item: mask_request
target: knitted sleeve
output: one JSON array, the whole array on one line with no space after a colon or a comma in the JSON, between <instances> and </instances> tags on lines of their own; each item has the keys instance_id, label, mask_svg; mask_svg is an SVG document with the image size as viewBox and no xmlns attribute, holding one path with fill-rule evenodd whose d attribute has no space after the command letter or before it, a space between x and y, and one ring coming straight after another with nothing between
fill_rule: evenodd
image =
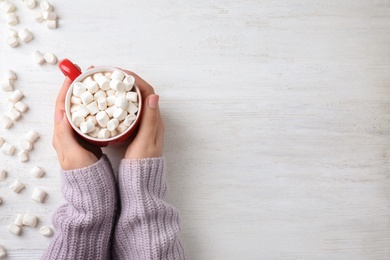
<instances>
[{"instance_id":1,"label":"knitted sleeve","mask_svg":"<svg viewBox=\"0 0 390 260\"><path fill-rule=\"evenodd\" d=\"M61 171L62 181L62 191L67 203L63 205L58 209L53 217L53 223L56 230L56 234L48 248L41 259L109 259L111 242L110 238L113 232L114 215L116 208L116 198L115 183L112 168L107 157L104 154L99 161L92 165L84 168L66 171Z\"/></svg>"},{"instance_id":2,"label":"knitted sleeve","mask_svg":"<svg viewBox=\"0 0 390 260\"><path fill-rule=\"evenodd\" d=\"M146 259L150 260L173 259L186 259L187 257L180 238L179 213L173 206L163 201L166 190L166 185L164 173L164 158L147 158L145 159L125 159L121 161L118 178L119 188L121 203L120 207L121 211L120 216L115 228L113 249L114 253L114 259Z\"/></svg>"}]
</instances>

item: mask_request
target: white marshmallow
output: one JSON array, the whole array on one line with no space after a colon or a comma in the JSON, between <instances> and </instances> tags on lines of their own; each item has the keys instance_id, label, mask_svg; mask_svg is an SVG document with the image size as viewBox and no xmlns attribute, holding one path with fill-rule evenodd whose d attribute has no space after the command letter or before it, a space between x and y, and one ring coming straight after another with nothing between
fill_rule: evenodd
<instances>
[{"instance_id":1,"label":"white marshmallow","mask_svg":"<svg viewBox=\"0 0 390 260\"><path fill-rule=\"evenodd\" d=\"M16 73L12 70L5 70L3 74L4 79L11 80L16 80L17 78L17 77Z\"/></svg>"},{"instance_id":2,"label":"white marshmallow","mask_svg":"<svg viewBox=\"0 0 390 260\"><path fill-rule=\"evenodd\" d=\"M117 97L115 102L115 106L119 108L126 109L128 105L128 100L124 97Z\"/></svg>"},{"instance_id":3,"label":"white marshmallow","mask_svg":"<svg viewBox=\"0 0 390 260\"><path fill-rule=\"evenodd\" d=\"M128 92L125 91L116 91L115 93L116 97L124 97L125 98L126 97L126 93Z\"/></svg>"},{"instance_id":4,"label":"white marshmallow","mask_svg":"<svg viewBox=\"0 0 390 260\"><path fill-rule=\"evenodd\" d=\"M129 126L131 125L136 118L136 115L134 114L130 114L127 116L126 117L123 122L124 125Z\"/></svg>"},{"instance_id":5,"label":"white marshmallow","mask_svg":"<svg viewBox=\"0 0 390 260\"><path fill-rule=\"evenodd\" d=\"M99 86L102 90L106 90L110 89L110 81L107 77L103 76L98 77L94 78L96 82L97 82Z\"/></svg>"},{"instance_id":6,"label":"white marshmallow","mask_svg":"<svg viewBox=\"0 0 390 260\"><path fill-rule=\"evenodd\" d=\"M114 111L116 110L116 106L109 106L105 111L108 115L109 117L113 117Z\"/></svg>"},{"instance_id":7,"label":"white marshmallow","mask_svg":"<svg viewBox=\"0 0 390 260\"><path fill-rule=\"evenodd\" d=\"M98 101L97 100L99 110L105 110L107 107L107 99L102 97L103 98L99 98Z\"/></svg>"},{"instance_id":8,"label":"white marshmallow","mask_svg":"<svg viewBox=\"0 0 390 260\"><path fill-rule=\"evenodd\" d=\"M47 52L45 53L44 54L44 58L46 62L53 65L57 63L57 58L53 53Z\"/></svg>"},{"instance_id":9,"label":"white marshmallow","mask_svg":"<svg viewBox=\"0 0 390 260\"><path fill-rule=\"evenodd\" d=\"M14 222L14 224L21 227L22 225L23 227L23 214L19 213L18 213L16 218Z\"/></svg>"},{"instance_id":10,"label":"white marshmallow","mask_svg":"<svg viewBox=\"0 0 390 260\"><path fill-rule=\"evenodd\" d=\"M117 91L125 91L126 87L126 86L123 82L116 79L112 79L110 82L110 88Z\"/></svg>"},{"instance_id":11,"label":"white marshmallow","mask_svg":"<svg viewBox=\"0 0 390 260\"><path fill-rule=\"evenodd\" d=\"M30 175L34 176L32 177L41 178L45 173L45 172L41 167L35 166L31 169L30 174Z\"/></svg>"},{"instance_id":12,"label":"white marshmallow","mask_svg":"<svg viewBox=\"0 0 390 260\"><path fill-rule=\"evenodd\" d=\"M14 12L16 8L15 5L14 6L11 2L7 1L5 1L0 5L0 9L5 13L10 13Z\"/></svg>"},{"instance_id":13,"label":"white marshmallow","mask_svg":"<svg viewBox=\"0 0 390 260\"><path fill-rule=\"evenodd\" d=\"M42 23L44 21L43 16L41 12L36 12L34 15L34 20L39 23Z\"/></svg>"},{"instance_id":14,"label":"white marshmallow","mask_svg":"<svg viewBox=\"0 0 390 260\"><path fill-rule=\"evenodd\" d=\"M34 63L38 64L39 65L43 64L45 61L44 55L39 51L37 50L35 51L34 51L32 56L33 58Z\"/></svg>"},{"instance_id":15,"label":"white marshmallow","mask_svg":"<svg viewBox=\"0 0 390 260\"><path fill-rule=\"evenodd\" d=\"M105 129L101 129L98 134L98 138L101 139L107 139L111 137L111 132L108 130L104 128Z\"/></svg>"},{"instance_id":16,"label":"white marshmallow","mask_svg":"<svg viewBox=\"0 0 390 260\"><path fill-rule=\"evenodd\" d=\"M29 160L29 152L27 150L23 150L18 153L18 157L20 162L25 162Z\"/></svg>"},{"instance_id":17,"label":"white marshmallow","mask_svg":"<svg viewBox=\"0 0 390 260\"><path fill-rule=\"evenodd\" d=\"M93 73L92 77L94 81L97 81L97 78L104 76L104 74L99 72L94 74Z\"/></svg>"},{"instance_id":18,"label":"white marshmallow","mask_svg":"<svg viewBox=\"0 0 390 260\"><path fill-rule=\"evenodd\" d=\"M26 6L30 9L34 9L36 6L36 1L34 0L24 0Z\"/></svg>"},{"instance_id":19,"label":"white marshmallow","mask_svg":"<svg viewBox=\"0 0 390 260\"><path fill-rule=\"evenodd\" d=\"M138 107L131 102L130 101L126 109L129 113L130 114L134 114L138 112Z\"/></svg>"},{"instance_id":20,"label":"white marshmallow","mask_svg":"<svg viewBox=\"0 0 390 260\"><path fill-rule=\"evenodd\" d=\"M33 142L32 142L29 140L25 138L21 138L23 139L20 139L19 143L19 147L23 150L31 151L33 148Z\"/></svg>"},{"instance_id":21,"label":"white marshmallow","mask_svg":"<svg viewBox=\"0 0 390 260\"><path fill-rule=\"evenodd\" d=\"M13 223L8 226L8 231L15 235L19 236L21 233L22 232L22 228L19 226Z\"/></svg>"},{"instance_id":22,"label":"white marshmallow","mask_svg":"<svg viewBox=\"0 0 390 260\"><path fill-rule=\"evenodd\" d=\"M6 116L14 122L18 120L21 116L21 112L14 108L12 108L6 112Z\"/></svg>"},{"instance_id":23,"label":"white marshmallow","mask_svg":"<svg viewBox=\"0 0 390 260\"><path fill-rule=\"evenodd\" d=\"M0 258L2 258L6 256L7 254L6 250L0 245Z\"/></svg>"},{"instance_id":24,"label":"white marshmallow","mask_svg":"<svg viewBox=\"0 0 390 260\"><path fill-rule=\"evenodd\" d=\"M0 146L2 146L4 144L5 140L3 137L0 137Z\"/></svg>"},{"instance_id":25,"label":"white marshmallow","mask_svg":"<svg viewBox=\"0 0 390 260\"><path fill-rule=\"evenodd\" d=\"M96 102L99 98L103 97L106 97L106 93L105 91L100 89L101 90L99 90L94 94L94 98Z\"/></svg>"},{"instance_id":26,"label":"white marshmallow","mask_svg":"<svg viewBox=\"0 0 390 260\"><path fill-rule=\"evenodd\" d=\"M17 37L12 36L8 36L6 39L6 41L7 45L8 45L12 48L14 48L18 46L19 45L19 41L18 41Z\"/></svg>"},{"instance_id":27,"label":"white marshmallow","mask_svg":"<svg viewBox=\"0 0 390 260\"><path fill-rule=\"evenodd\" d=\"M138 96L137 92L130 92L132 91L126 93L126 99L134 103L138 102Z\"/></svg>"},{"instance_id":28,"label":"white marshmallow","mask_svg":"<svg viewBox=\"0 0 390 260\"><path fill-rule=\"evenodd\" d=\"M92 81L91 82L87 82L85 83L89 92L93 93L92 94L96 93L99 89L99 87L96 82Z\"/></svg>"},{"instance_id":29,"label":"white marshmallow","mask_svg":"<svg viewBox=\"0 0 390 260\"><path fill-rule=\"evenodd\" d=\"M92 132L95 128L95 126L92 122L88 121L86 122L84 122L80 124L80 131L85 134Z\"/></svg>"},{"instance_id":30,"label":"white marshmallow","mask_svg":"<svg viewBox=\"0 0 390 260\"><path fill-rule=\"evenodd\" d=\"M57 20L47 20L46 25L48 29L56 29L58 27L58 23Z\"/></svg>"},{"instance_id":31,"label":"white marshmallow","mask_svg":"<svg viewBox=\"0 0 390 260\"><path fill-rule=\"evenodd\" d=\"M125 88L126 91L130 91L133 87L135 83L135 78L132 76L130 75L126 77L123 81L123 82L126 86L126 90Z\"/></svg>"},{"instance_id":32,"label":"white marshmallow","mask_svg":"<svg viewBox=\"0 0 390 260\"><path fill-rule=\"evenodd\" d=\"M81 124L85 122L85 117L79 113L77 112L76 112L72 114L72 120L73 124L77 126L78 127L80 127Z\"/></svg>"},{"instance_id":33,"label":"white marshmallow","mask_svg":"<svg viewBox=\"0 0 390 260\"><path fill-rule=\"evenodd\" d=\"M107 106L114 106L116 101L116 98L118 98L114 95L110 95L112 96L108 96L107 99Z\"/></svg>"},{"instance_id":34,"label":"white marshmallow","mask_svg":"<svg viewBox=\"0 0 390 260\"><path fill-rule=\"evenodd\" d=\"M23 221L22 221L24 226L36 227L38 222L38 220L37 216L32 214L26 213L23 217Z\"/></svg>"},{"instance_id":35,"label":"white marshmallow","mask_svg":"<svg viewBox=\"0 0 390 260\"><path fill-rule=\"evenodd\" d=\"M77 97L79 97L88 90L87 89L87 88L85 84L81 82L75 82L73 85L73 87L72 94Z\"/></svg>"},{"instance_id":36,"label":"white marshmallow","mask_svg":"<svg viewBox=\"0 0 390 260\"><path fill-rule=\"evenodd\" d=\"M89 116L85 119L86 123L87 121L91 121L95 126L97 125L97 121L95 116L91 115Z\"/></svg>"},{"instance_id":37,"label":"white marshmallow","mask_svg":"<svg viewBox=\"0 0 390 260\"><path fill-rule=\"evenodd\" d=\"M9 128L13 125L13 121L9 118L8 117L3 115L3 116L0 117L0 123L4 129L8 129Z\"/></svg>"},{"instance_id":38,"label":"white marshmallow","mask_svg":"<svg viewBox=\"0 0 390 260\"><path fill-rule=\"evenodd\" d=\"M7 36L18 37L18 32L16 30L9 28L7 30Z\"/></svg>"},{"instance_id":39,"label":"white marshmallow","mask_svg":"<svg viewBox=\"0 0 390 260\"><path fill-rule=\"evenodd\" d=\"M75 96L72 96L71 99L71 104L73 104L80 105L82 102L80 98Z\"/></svg>"},{"instance_id":40,"label":"white marshmallow","mask_svg":"<svg viewBox=\"0 0 390 260\"><path fill-rule=\"evenodd\" d=\"M53 232L51 228L47 226L42 226L39 231L40 234L44 236L49 237L53 234Z\"/></svg>"},{"instance_id":41,"label":"white marshmallow","mask_svg":"<svg viewBox=\"0 0 390 260\"><path fill-rule=\"evenodd\" d=\"M96 118L98 125L102 127L106 127L109 120L109 117L105 111L101 111L96 114Z\"/></svg>"},{"instance_id":42,"label":"white marshmallow","mask_svg":"<svg viewBox=\"0 0 390 260\"><path fill-rule=\"evenodd\" d=\"M36 131L32 130L30 130L26 135L26 139L27 139L33 143L35 143L38 138L40 137L38 133Z\"/></svg>"},{"instance_id":43,"label":"white marshmallow","mask_svg":"<svg viewBox=\"0 0 390 260\"><path fill-rule=\"evenodd\" d=\"M42 203L47 195L47 193L41 189L37 188L35 188L31 197L34 200L40 203Z\"/></svg>"},{"instance_id":44,"label":"white marshmallow","mask_svg":"<svg viewBox=\"0 0 390 260\"><path fill-rule=\"evenodd\" d=\"M111 96L115 96L116 91L112 89L110 89L106 91L107 97Z\"/></svg>"},{"instance_id":45,"label":"white marshmallow","mask_svg":"<svg viewBox=\"0 0 390 260\"><path fill-rule=\"evenodd\" d=\"M120 133L122 133L128 129L128 126L124 125L126 124L120 123L117 128L117 131Z\"/></svg>"},{"instance_id":46,"label":"white marshmallow","mask_svg":"<svg viewBox=\"0 0 390 260\"><path fill-rule=\"evenodd\" d=\"M121 108L116 108L113 114L113 117L119 120L120 121L124 120L125 119L127 115L127 111Z\"/></svg>"},{"instance_id":47,"label":"white marshmallow","mask_svg":"<svg viewBox=\"0 0 390 260\"><path fill-rule=\"evenodd\" d=\"M95 127L95 129L91 132L87 134L90 136L96 138L98 137L99 128L97 127Z\"/></svg>"},{"instance_id":48,"label":"white marshmallow","mask_svg":"<svg viewBox=\"0 0 390 260\"><path fill-rule=\"evenodd\" d=\"M119 120L115 118L114 118L110 120L109 120L107 124L107 129L111 131L116 130L116 128L117 128L119 124Z\"/></svg>"},{"instance_id":49,"label":"white marshmallow","mask_svg":"<svg viewBox=\"0 0 390 260\"><path fill-rule=\"evenodd\" d=\"M26 28L23 29L18 32L18 36L22 41L26 43L30 41L34 38L32 33Z\"/></svg>"},{"instance_id":50,"label":"white marshmallow","mask_svg":"<svg viewBox=\"0 0 390 260\"><path fill-rule=\"evenodd\" d=\"M94 101L92 102L86 106L90 113L90 115L94 115L100 111L98 107L98 105L96 101Z\"/></svg>"},{"instance_id":51,"label":"white marshmallow","mask_svg":"<svg viewBox=\"0 0 390 260\"><path fill-rule=\"evenodd\" d=\"M57 18L57 16L55 12L44 11L42 14L44 20L56 20Z\"/></svg>"},{"instance_id":52,"label":"white marshmallow","mask_svg":"<svg viewBox=\"0 0 390 260\"><path fill-rule=\"evenodd\" d=\"M125 74L123 72L119 71L113 71L110 77L110 79L115 79L121 81L123 81L124 77L125 79Z\"/></svg>"},{"instance_id":53,"label":"white marshmallow","mask_svg":"<svg viewBox=\"0 0 390 260\"><path fill-rule=\"evenodd\" d=\"M10 189L14 191L15 193L19 193L21 190L25 188L25 185L23 183L16 179L10 186Z\"/></svg>"},{"instance_id":54,"label":"white marshmallow","mask_svg":"<svg viewBox=\"0 0 390 260\"><path fill-rule=\"evenodd\" d=\"M15 150L15 146L12 145L6 142L5 141L1 148L2 152L7 155L13 155L13 154Z\"/></svg>"},{"instance_id":55,"label":"white marshmallow","mask_svg":"<svg viewBox=\"0 0 390 260\"><path fill-rule=\"evenodd\" d=\"M23 92L18 89L14 91L9 98L10 100L14 102L18 102L20 99L24 97L24 96Z\"/></svg>"},{"instance_id":56,"label":"white marshmallow","mask_svg":"<svg viewBox=\"0 0 390 260\"><path fill-rule=\"evenodd\" d=\"M73 115L73 113L77 112L77 111L80 106L80 105L72 105L70 109L70 111ZM80 99L80 103L81 105L81 100Z\"/></svg>"},{"instance_id":57,"label":"white marshmallow","mask_svg":"<svg viewBox=\"0 0 390 260\"><path fill-rule=\"evenodd\" d=\"M20 101L19 101L14 104L14 108L23 113L27 111L28 107L26 104Z\"/></svg>"},{"instance_id":58,"label":"white marshmallow","mask_svg":"<svg viewBox=\"0 0 390 260\"><path fill-rule=\"evenodd\" d=\"M85 117L88 116L90 112L86 106L82 105L80 105L77 111L77 114L78 112L81 116Z\"/></svg>"},{"instance_id":59,"label":"white marshmallow","mask_svg":"<svg viewBox=\"0 0 390 260\"><path fill-rule=\"evenodd\" d=\"M0 170L0 180L1 182L5 181L5 180L7 177L7 171L4 170Z\"/></svg>"},{"instance_id":60,"label":"white marshmallow","mask_svg":"<svg viewBox=\"0 0 390 260\"><path fill-rule=\"evenodd\" d=\"M9 26L13 26L17 24L18 24L18 18L16 14L14 13L9 13L7 14L6 15L6 19L7 23Z\"/></svg>"},{"instance_id":61,"label":"white marshmallow","mask_svg":"<svg viewBox=\"0 0 390 260\"><path fill-rule=\"evenodd\" d=\"M91 83L91 82L96 84L96 83L92 78L92 76L88 76L82 80L82 83L86 84Z\"/></svg>"},{"instance_id":62,"label":"white marshmallow","mask_svg":"<svg viewBox=\"0 0 390 260\"><path fill-rule=\"evenodd\" d=\"M12 80L3 79L0 84L1 84L1 87L3 91L8 92L13 90L14 88Z\"/></svg>"},{"instance_id":63,"label":"white marshmallow","mask_svg":"<svg viewBox=\"0 0 390 260\"><path fill-rule=\"evenodd\" d=\"M52 11L53 9L53 8L49 2L45 0L43 0L42 2L41 0L40 6L43 11Z\"/></svg>"},{"instance_id":64,"label":"white marshmallow","mask_svg":"<svg viewBox=\"0 0 390 260\"><path fill-rule=\"evenodd\" d=\"M110 131L111 135L111 137L115 137L118 133L119 132L115 129L116 130Z\"/></svg>"},{"instance_id":65,"label":"white marshmallow","mask_svg":"<svg viewBox=\"0 0 390 260\"><path fill-rule=\"evenodd\" d=\"M91 103L94 99L93 94L92 96L91 92L87 91L83 93L80 97L81 100L84 105L87 105Z\"/></svg>"}]
</instances>

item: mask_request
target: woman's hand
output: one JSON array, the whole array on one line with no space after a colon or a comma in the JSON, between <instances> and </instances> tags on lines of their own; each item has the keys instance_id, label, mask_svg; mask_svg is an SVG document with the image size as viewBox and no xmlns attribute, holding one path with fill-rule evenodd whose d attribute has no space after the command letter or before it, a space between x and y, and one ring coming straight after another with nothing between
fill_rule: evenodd
<instances>
[{"instance_id":1,"label":"woman's hand","mask_svg":"<svg viewBox=\"0 0 390 260\"><path fill-rule=\"evenodd\" d=\"M137 75L135 73L128 71L124 71L127 73L134 76L136 84L139 88L143 99L143 111L141 117L140 126L136 136L132 142L129 145L126 151L125 158L128 159L151 158L156 157L161 157L163 150L164 126L158 106L159 96L155 94L153 89L150 85Z\"/></svg>"},{"instance_id":2,"label":"woman's hand","mask_svg":"<svg viewBox=\"0 0 390 260\"><path fill-rule=\"evenodd\" d=\"M81 139L81 137L77 136L68 121L65 112L65 99L67 91L72 83L70 79L66 78L58 95L55 108L54 121L54 131L52 143L56 151L60 165L63 170L69 170L81 168L89 166L98 161L102 154L100 147L95 146Z\"/></svg>"}]
</instances>

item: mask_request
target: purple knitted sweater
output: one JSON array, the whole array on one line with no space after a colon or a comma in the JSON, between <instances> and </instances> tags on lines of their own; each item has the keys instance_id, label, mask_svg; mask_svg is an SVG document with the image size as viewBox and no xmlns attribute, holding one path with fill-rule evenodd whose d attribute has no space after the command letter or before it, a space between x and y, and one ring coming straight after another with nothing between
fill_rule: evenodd
<instances>
[{"instance_id":1,"label":"purple knitted sweater","mask_svg":"<svg viewBox=\"0 0 390 260\"><path fill-rule=\"evenodd\" d=\"M56 212L53 218L56 235L41 259L78 259L82 260L115 259L188 259L180 239L179 213L173 206L163 201L166 188L163 158L125 159L121 161L118 177L118 186L113 176L113 171L108 158L104 155L99 161L89 167L67 171L62 171L62 190L67 203L61 206Z\"/></svg>"}]
</instances>

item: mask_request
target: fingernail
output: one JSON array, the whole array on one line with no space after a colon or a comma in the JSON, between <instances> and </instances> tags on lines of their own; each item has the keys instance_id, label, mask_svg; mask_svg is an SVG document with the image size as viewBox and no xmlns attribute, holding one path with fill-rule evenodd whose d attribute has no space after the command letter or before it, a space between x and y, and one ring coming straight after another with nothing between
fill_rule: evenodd
<instances>
[{"instance_id":1,"label":"fingernail","mask_svg":"<svg viewBox=\"0 0 390 260\"><path fill-rule=\"evenodd\" d=\"M55 122L58 123L62 121L64 116L64 111L60 110L58 111L56 111L55 114Z\"/></svg>"},{"instance_id":2,"label":"fingernail","mask_svg":"<svg viewBox=\"0 0 390 260\"><path fill-rule=\"evenodd\" d=\"M158 106L159 96L157 95L151 95L148 100L148 106L153 109L156 109Z\"/></svg>"}]
</instances>

